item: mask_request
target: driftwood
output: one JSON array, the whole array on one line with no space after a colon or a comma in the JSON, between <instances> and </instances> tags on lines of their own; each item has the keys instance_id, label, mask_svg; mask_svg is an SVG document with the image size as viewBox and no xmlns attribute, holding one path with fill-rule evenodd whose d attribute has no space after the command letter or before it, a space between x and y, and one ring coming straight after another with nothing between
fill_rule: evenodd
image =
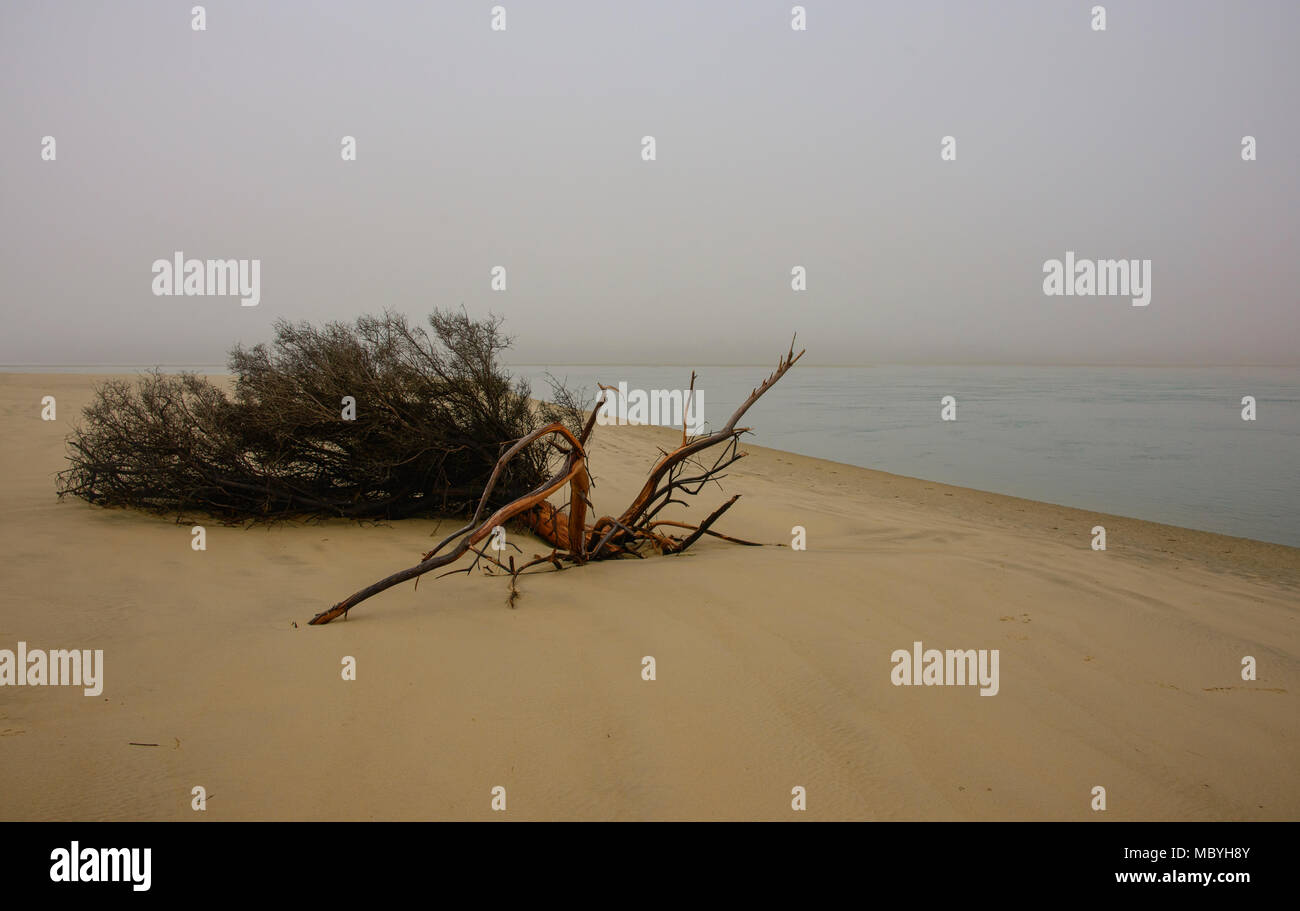
<instances>
[{"instance_id":1,"label":"driftwood","mask_svg":"<svg viewBox=\"0 0 1300 911\"><path fill-rule=\"evenodd\" d=\"M640 549L649 546L664 554L680 554L706 534L737 544L752 546L756 543L716 533L710 527L737 501L739 495L731 497L698 525L654 518L670 504L686 505L677 495L696 495L706 483L722 478L721 472L746 454L738 449L739 438L750 429L735 426L748 409L790 369L805 352L793 353L793 343L775 371L746 398L720 430L691 437L684 426L681 444L670 452L663 452L636 498L618 517L605 515L586 525L591 483L585 446L593 429L606 387L578 436L556 420L515 441L499 458L469 523L446 537L417 564L378 581L315 616L309 623L320 626L346 614L360 603L389 588L454 563L471 551L477 555L472 565L452 572L469 572L482 558L511 574L511 604L517 593L514 584L521 571L546 563L560 570L565 563L578 564L626 556L641 557ZM484 519L483 515L498 480L512 458L545 438L563 457L558 470L536 488L501 507ZM512 556L506 565L479 546L497 527L516 519L554 548L549 555L539 555L517 567ZM694 457L722 443L723 449L708 467ZM547 499L568 486L568 503L558 508ZM686 529L691 533L681 538L662 531L662 527ZM696 379L692 373L691 393Z\"/></svg>"}]
</instances>

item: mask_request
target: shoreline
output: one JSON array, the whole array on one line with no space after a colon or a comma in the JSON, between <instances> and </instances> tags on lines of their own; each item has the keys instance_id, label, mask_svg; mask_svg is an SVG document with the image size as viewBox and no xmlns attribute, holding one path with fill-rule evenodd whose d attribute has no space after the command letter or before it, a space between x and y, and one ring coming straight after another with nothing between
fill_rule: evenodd
<instances>
[{"instance_id":1,"label":"shoreline","mask_svg":"<svg viewBox=\"0 0 1300 911\"><path fill-rule=\"evenodd\" d=\"M922 478L776 448L747 443L747 448L794 457L851 471L858 471L902 482L902 489L914 496L913 502L919 505L938 507L947 506L940 496L975 495L1014 502L1024 505L1004 504L1008 511L1032 513L1044 509L1059 511L1061 522L1069 518L1081 523L1087 516L1099 520L1109 529L1113 526L1126 526L1137 523L1181 535L1185 541L1167 538L1167 543L1185 543L1192 548L1188 556L1206 560L1229 567L1234 561L1217 561L1216 556L1225 552L1220 545L1242 542L1269 552L1271 557L1264 561L1264 566L1286 572L1287 578L1300 586L1300 547L1261 539L1218 532L1074 506ZM137 374L100 373L96 374L0 373L0 387L9 378L24 383L52 376L64 377L79 385L101 382L110 379L133 379ZM233 373L201 373L197 375L228 386ZM645 427L672 435L680 433L680 428L669 428L656 425L625 425L635 427ZM918 494L922 490L939 490L939 496L926 497ZM1159 549L1151 553L1167 554L1176 559L1178 551ZM1044 526L1039 531L1059 531L1059 526ZM75 420L80 421L82 407L78 404ZM65 414L62 419L70 429L71 423Z\"/></svg>"}]
</instances>

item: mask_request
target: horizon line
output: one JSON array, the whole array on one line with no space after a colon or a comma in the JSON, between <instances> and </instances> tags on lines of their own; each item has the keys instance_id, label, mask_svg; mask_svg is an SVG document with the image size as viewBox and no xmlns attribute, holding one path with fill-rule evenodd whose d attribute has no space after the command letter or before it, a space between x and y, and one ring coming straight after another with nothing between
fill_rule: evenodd
<instances>
[{"instance_id":1,"label":"horizon line","mask_svg":"<svg viewBox=\"0 0 1300 911\"><path fill-rule=\"evenodd\" d=\"M888 367L1000 367L1199 369L1242 367L1259 368L1300 368L1300 363L1251 362L1178 363L998 361L880 361L869 363L810 363L805 366L832 369L854 369ZM772 366L768 361L694 363L684 362L677 363L653 362L518 361L501 363L506 367L642 367L687 369L702 367L761 367ZM87 362L83 363L0 363L0 371L22 368L77 368L94 367L143 369L156 368L182 368L228 366L218 362L149 363L139 362L130 363Z\"/></svg>"}]
</instances>

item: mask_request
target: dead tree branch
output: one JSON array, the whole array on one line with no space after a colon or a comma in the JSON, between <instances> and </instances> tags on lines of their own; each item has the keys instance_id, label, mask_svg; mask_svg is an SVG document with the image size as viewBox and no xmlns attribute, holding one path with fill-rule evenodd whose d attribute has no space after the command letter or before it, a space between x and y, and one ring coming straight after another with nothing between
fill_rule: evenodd
<instances>
[{"instance_id":1,"label":"dead tree branch","mask_svg":"<svg viewBox=\"0 0 1300 911\"><path fill-rule=\"evenodd\" d=\"M547 562L559 570L564 562L579 564L629 555L641 558L640 547L651 543L660 553L681 554L706 534L749 547L758 544L713 532L710 527L740 498L734 495L697 525L654 519L669 504L685 504L673 494L697 495L707 483L724 477L720 472L746 455L738 449L738 440L748 429L736 425L751 406L792 368L805 351L794 354L793 341L787 354L780 359L776 368L741 404L721 429L691 438L684 423L681 445L660 457L637 496L618 516L603 516L586 525L591 483L585 446L593 430L606 388L576 437L561 421L554 421L517 440L498 459L470 521L423 555L421 562L369 585L312 618L311 625L326 624L382 591L456 561L472 550L482 558L476 547L497 526L516 519L554 548L550 556L538 556L516 568L510 557L510 604L518 597L517 578L524 569ZM544 440L555 447L562 456L560 467L544 482L483 518L491 494L512 459ZM707 469L694 456L722 443L726 446ZM558 508L546 500L568 486L568 506ZM682 539L656 530L664 526L688 529L691 533ZM683 476L687 465L695 465L700 473ZM693 396L696 376L693 372L690 389Z\"/></svg>"}]
</instances>

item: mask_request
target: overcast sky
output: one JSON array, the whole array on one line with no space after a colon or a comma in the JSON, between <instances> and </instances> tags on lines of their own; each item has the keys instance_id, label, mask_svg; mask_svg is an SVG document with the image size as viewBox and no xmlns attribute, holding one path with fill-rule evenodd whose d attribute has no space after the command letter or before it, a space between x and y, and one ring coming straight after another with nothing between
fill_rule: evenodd
<instances>
[{"instance_id":1,"label":"overcast sky","mask_svg":"<svg viewBox=\"0 0 1300 911\"><path fill-rule=\"evenodd\" d=\"M791 30L791 1L505 0L507 30L490 29L492 2L207 2L207 31L191 30L190 2L47 2L0 6L0 275L4 282L0 364L221 363L232 344L268 340L274 319L343 320L389 307L419 318L439 305L504 316L517 363L704 364L772 362L796 329L812 363L1300 363L1299 167L1300 2L1106 2L1106 31L1092 30L1091 2L806 1L807 31ZM180 250L188 257L261 259L261 304L244 309L234 297L155 297L151 264ZM1070 250L1081 258L1151 259L1151 305L1135 309L1126 297L1045 297L1042 264ZM1258 161L1241 160L1242 136L1256 136ZM807 268L807 291L792 292L790 269ZM341 160L342 136L356 136L357 161ZM942 136L956 137L956 161L940 160ZM507 291L490 289L494 265L507 268ZM642 136L655 136L657 160L642 161ZM56 137L57 160L40 158L45 135Z\"/></svg>"}]
</instances>

